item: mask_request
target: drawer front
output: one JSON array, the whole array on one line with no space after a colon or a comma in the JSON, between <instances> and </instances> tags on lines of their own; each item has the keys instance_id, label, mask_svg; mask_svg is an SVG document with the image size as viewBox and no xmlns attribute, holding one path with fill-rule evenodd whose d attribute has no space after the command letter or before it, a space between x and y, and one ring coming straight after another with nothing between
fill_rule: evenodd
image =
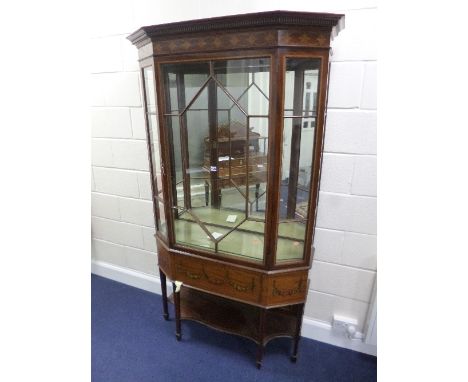
<instances>
[{"instance_id":1,"label":"drawer front","mask_svg":"<svg viewBox=\"0 0 468 382\"><path fill-rule=\"evenodd\" d=\"M294 272L281 275L271 276L268 278L267 287L266 301L268 305L274 305L305 302L307 296L308 284L308 271L300 271L298 272Z\"/></svg>"},{"instance_id":2,"label":"drawer front","mask_svg":"<svg viewBox=\"0 0 468 382\"><path fill-rule=\"evenodd\" d=\"M186 284L206 291L241 300L258 303L260 299L261 285L261 277L258 273L243 270L235 269L235 267L180 255L174 255L174 264L175 280L181 281Z\"/></svg>"}]
</instances>

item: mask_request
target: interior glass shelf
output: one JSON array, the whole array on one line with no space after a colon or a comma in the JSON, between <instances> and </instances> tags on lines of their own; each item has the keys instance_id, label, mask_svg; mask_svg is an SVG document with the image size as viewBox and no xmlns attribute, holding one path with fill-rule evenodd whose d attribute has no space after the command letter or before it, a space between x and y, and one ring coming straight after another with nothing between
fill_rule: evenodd
<instances>
[{"instance_id":1,"label":"interior glass shelf","mask_svg":"<svg viewBox=\"0 0 468 382\"><path fill-rule=\"evenodd\" d=\"M263 260L263 235L265 223L260 221L252 220L246 220L240 224L239 214L235 210L227 209L217 209L209 207L194 208L191 212L196 215L214 237L222 239L218 245L218 251L259 261ZM177 242L183 245L215 250L215 244L187 210L175 220L175 226ZM297 221L291 221L280 225L278 244L278 252L282 254L279 260L283 261L296 259L301 256L304 244L303 239L305 232L305 224ZM228 216L236 216L236 222L227 222ZM220 236L228 233L227 237ZM231 231L236 226L235 230Z\"/></svg>"}]
</instances>

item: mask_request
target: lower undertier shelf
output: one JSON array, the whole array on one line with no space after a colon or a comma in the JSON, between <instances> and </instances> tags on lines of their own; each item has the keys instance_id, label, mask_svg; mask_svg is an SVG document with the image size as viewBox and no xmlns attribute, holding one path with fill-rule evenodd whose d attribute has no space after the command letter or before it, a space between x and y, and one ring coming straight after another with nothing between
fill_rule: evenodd
<instances>
[{"instance_id":1,"label":"lower undertier shelf","mask_svg":"<svg viewBox=\"0 0 468 382\"><path fill-rule=\"evenodd\" d=\"M298 305L292 305L287 307L270 309L265 311L264 330L263 337L259 331L261 308L231 300L203 292L187 287L182 287L180 291L180 314L181 320L190 320L198 322L216 330L245 337L252 340L258 344L265 345L271 340L278 337L290 337L294 339L297 325L297 313ZM174 296L170 295L169 300L174 304Z\"/></svg>"}]
</instances>

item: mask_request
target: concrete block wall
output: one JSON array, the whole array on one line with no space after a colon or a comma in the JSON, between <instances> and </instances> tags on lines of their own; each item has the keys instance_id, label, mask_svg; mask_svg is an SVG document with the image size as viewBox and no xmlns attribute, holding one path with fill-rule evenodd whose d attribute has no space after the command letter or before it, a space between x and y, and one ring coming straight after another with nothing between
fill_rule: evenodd
<instances>
[{"instance_id":1,"label":"concrete block wall","mask_svg":"<svg viewBox=\"0 0 468 382\"><path fill-rule=\"evenodd\" d=\"M316 234L314 244L316 248L314 262L310 273L311 283L304 316L330 324L334 313L357 318L361 331L365 322L376 272L376 80L377 60L376 27L377 13L375 0L323 1L312 3L291 0L287 5L288 10L346 13L346 27L334 41L331 68L328 113ZM98 2L91 30L90 48L92 128L92 253L93 259L148 274L157 276L157 263L153 221L141 91L136 49L126 40L126 36L140 26L189 19L286 8L281 1L270 1L268 7L261 1L236 2L228 5L222 2L192 1L159 2L147 0L127 1L119 0Z\"/></svg>"}]
</instances>

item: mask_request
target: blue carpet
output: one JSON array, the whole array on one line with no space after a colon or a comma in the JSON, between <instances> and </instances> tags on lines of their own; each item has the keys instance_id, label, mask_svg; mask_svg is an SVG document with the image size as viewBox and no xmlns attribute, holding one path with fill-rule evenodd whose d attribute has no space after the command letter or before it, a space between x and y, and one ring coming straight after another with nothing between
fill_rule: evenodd
<instances>
[{"instance_id":1,"label":"blue carpet","mask_svg":"<svg viewBox=\"0 0 468 382\"><path fill-rule=\"evenodd\" d=\"M182 342L176 342L173 308L170 303L170 321L165 321L162 316L162 305L160 296L94 275L92 279L92 382L137 382L220 381L229 382L276 381L341 382L354 381L359 382L376 381L376 358L371 356L321 343L310 339L302 338L299 345L299 357L296 365L289 361L291 339L275 339L267 345L261 370L255 368L255 356L256 346L252 341L231 335L220 333L191 321L182 321Z\"/></svg>"}]
</instances>

